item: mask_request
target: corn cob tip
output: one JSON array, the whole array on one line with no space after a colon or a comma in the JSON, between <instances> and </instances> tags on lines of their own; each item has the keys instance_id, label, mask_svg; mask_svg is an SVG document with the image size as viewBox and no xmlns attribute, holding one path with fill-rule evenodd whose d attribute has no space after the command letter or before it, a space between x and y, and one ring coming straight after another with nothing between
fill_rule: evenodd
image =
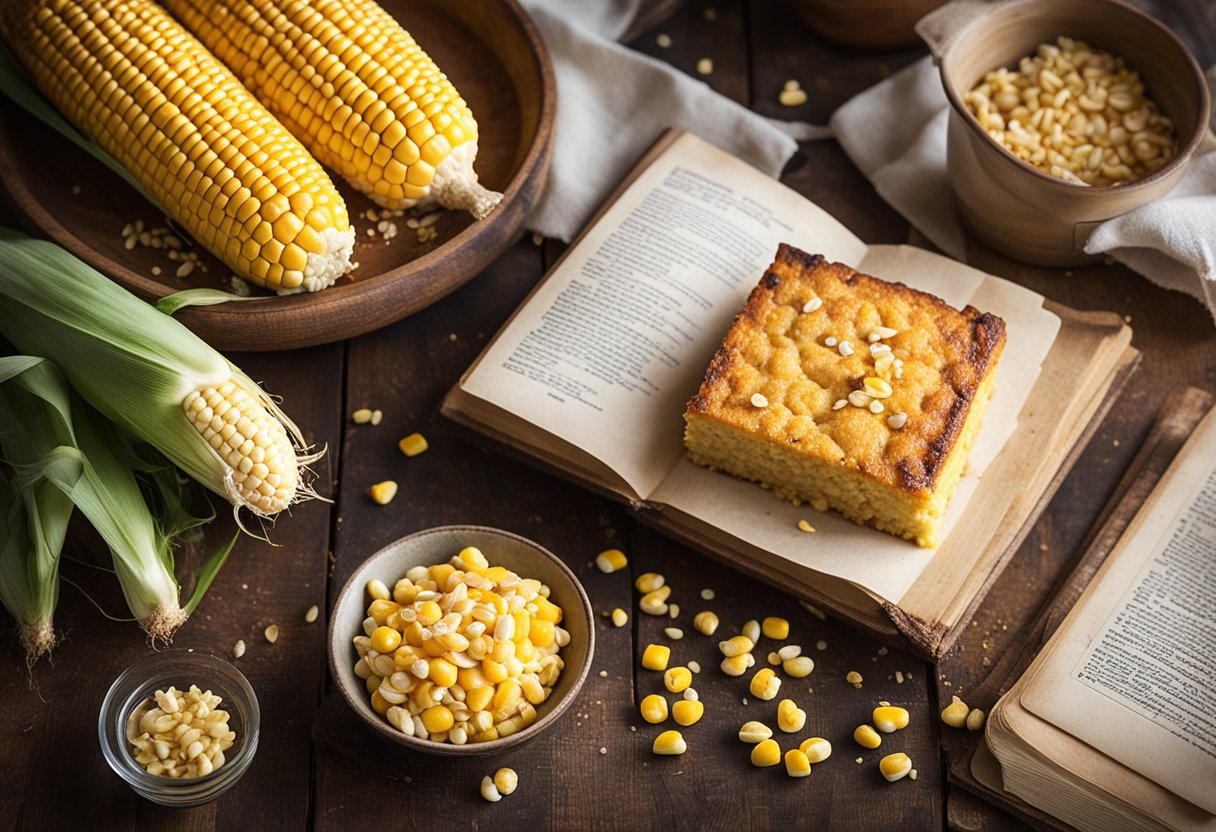
<instances>
[{"instance_id":1,"label":"corn cob tip","mask_svg":"<svg viewBox=\"0 0 1216 832\"><path fill-rule=\"evenodd\" d=\"M291 288L278 290L278 294L283 295L319 291L332 285L353 268L352 257L356 235L353 226L342 229L330 227L321 230L319 234L324 244L324 252L319 254L308 252L301 285Z\"/></svg>"},{"instance_id":2,"label":"corn cob tip","mask_svg":"<svg viewBox=\"0 0 1216 832\"><path fill-rule=\"evenodd\" d=\"M477 154L477 141L473 139L454 148L442 163L436 167L429 197L445 208L452 210L467 210L478 220L485 218L501 200L504 195L481 186L473 166Z\"/></svg>"}]
</instances>

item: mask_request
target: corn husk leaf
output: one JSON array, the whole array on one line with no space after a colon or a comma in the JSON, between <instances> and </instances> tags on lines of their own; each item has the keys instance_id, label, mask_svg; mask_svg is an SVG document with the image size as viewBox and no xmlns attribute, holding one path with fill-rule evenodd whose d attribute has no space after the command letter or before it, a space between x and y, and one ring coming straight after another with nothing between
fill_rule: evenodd
<instances>
[{"instance_id":1,"label":"corn husk leaf","mask_svg":"<svg viewBox=\"0 0 1216 832\"><path fill-rule=\"evenodd\" d=\"M181 309L193 306L208 306L235 301L250 301L266 299L273 296L268 295L254 296L256 295L243 296L211 288L193 288L180 291L166 296L158 300L155 304L155 308L160 312L167 315L172 315Z\"/></svg>"},{"instance_id":2,"label":"corn husk leaf","mask_svg":"<svg viewBox=\"0 0 1216 832\"><path fill-rule=\"evenodd\" d=\"M296 449L303 449L303 435L262 389L230 362L170 316L162 314L57 246L0 228L0 332L24 352L53 359L79 394L127 433L151 444L192 478L239 507L262 513L241 494L233 479L233 470L190 424L182 409L187 394L205 387L217 387L230 380L264 405L284 426ZM302 482L295 495L296 500L317 496ZM321 455L297 456L294 464L301 468Z\"/></svg>"}]
</instances>

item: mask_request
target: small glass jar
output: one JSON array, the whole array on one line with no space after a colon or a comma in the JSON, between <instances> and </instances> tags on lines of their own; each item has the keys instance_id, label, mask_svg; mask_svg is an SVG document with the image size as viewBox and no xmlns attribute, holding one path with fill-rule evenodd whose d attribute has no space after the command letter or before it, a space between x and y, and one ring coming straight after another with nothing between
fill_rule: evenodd
<instances>
[{"instance_id":1,"label":"small glass jar","mask_svg":"<svg viewBox=\"0 0 1216 832\"><path fill-rule=\"evenodd\" d=\"M255 692L243 674L228 662L208 655L180 650L170 650L152 654L134 663L116 679L105 696L100 710L98 728L103 755L110 767L141 796L160 805L176 807L197 806L211 801L233 786L246 771L255 754L259 738L260 712ZM175 778L149 774L135 759L135 752L126 736L127 720L135 709L152 700L155 692L174 686L180 691L188 690L192 684L223 698L220 707L228 712L230 728L236 735L233 745L225 754L225 763L210 774L195 778Z\"/></svg>"}]
</instances>

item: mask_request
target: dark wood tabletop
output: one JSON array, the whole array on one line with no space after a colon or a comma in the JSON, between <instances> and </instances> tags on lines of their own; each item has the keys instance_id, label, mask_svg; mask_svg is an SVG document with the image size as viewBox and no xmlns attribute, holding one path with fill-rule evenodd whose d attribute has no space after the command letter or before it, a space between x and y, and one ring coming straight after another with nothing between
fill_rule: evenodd
<instances>
[{"instance_id":1,"label":"dark wood tabletop","mask_svg":"<svg viewBox=\"0 0 1216 832\"><path fill-rule=\"evenodd\" d=\"M238 639L249 647L235 663L251 680L261 704L261 746L245 777L220 800L193 810L167 810L140 799L105 765L97 741L98 707L113 678L151 649L134 623L106 619L91 602L116 615L124 608L113 577L84 564L104 551L83 524L70 532L56 623L66 636L50 661L28 676L6 616L0 656L0 830L119 829L373 830L410 828L577 829L1019 829L1020 822L947 784L944 771L960 740L936 716L944 701L967 692L1017 640L1031 603L1063 576L1168 395L1189 385L1216 392L1216 325L1194 298L1160 289L1119 265L1069 270L1028 268L975 248L975 262L1072 307L1115 311L1129 320L1144 361L953 652L936 667L810 614L780 590L751 580L642 526L625 508L466 442L436 416L437 403L562 250L524 238L470 284L411 318L357 339L310 349L231 356L278 396L311 441L328 448L317 468L319 492L332 500L301 504L269 530L274 547L243 537L200 608L175 639L174 646L229 658ZM352 719L331 692L325 657L327 612L346 577L372 552L407 533L453 522L496 526L530 537L560 556L582 580L598 616L594 665L577 702L553 728L522 747L497 757L454 761L406 753L384 744ZM925 54L925 48L868 54L835 46L811 34L782 1L694 0L632 42L635 47L692 74L703 56L714 62L707 84L767 116L822 122L843 101ZM713 609L730 635L748 619L776 615L790 619L791 638L816 660L813 675L782 688L808 712L806 735L827 737L835 752L805 780L751 766L736 731L746 719L774 720L771 703L744 702L744 684L719 673L716 641L696 634L690 620L701 609ZM782 178L870 242L906 242L914 234L831 141L805 144ZM690 749L682 757L660 758L649 751L658 729L637 716L639 699L661 688L659 675L639 668L641 647L660 639L703 668L694 683L706 708L703 722L684 730ZM1216 62L1216 3L1159 0L1141 4L1177 31L1205 67ZM649 570L665 574L686 638L672 643L661 632L674 622L638 614L632 578ZM907 707L912 723L877 751L862 751L850 738L880 699ZM494 805L478 796L479 780L503 765L520 773L519 791ZM909 753L920 776L888 785L877 771L878 757L896 749ZM610 546L628 553L628 570L605 576L592 565L596 554ZM789 78L799 79L810 100L793 110L779 105L776 96ZM431 442L428 452L408 460L395 447L400 438L418 430ZM387 478L400 483L395 501L379 507L366 496L369 485ZM349 414L362 406L383 410L381 425L353 425ZM631 611L630 626L615 629L603 615L617 606ZM844 680L854 669L865 677L860 691ZM276 644L261 636L269 623L280 627ZM306 624L305 613L315 603L322 618Z\"/></svg>"}]
</instances>

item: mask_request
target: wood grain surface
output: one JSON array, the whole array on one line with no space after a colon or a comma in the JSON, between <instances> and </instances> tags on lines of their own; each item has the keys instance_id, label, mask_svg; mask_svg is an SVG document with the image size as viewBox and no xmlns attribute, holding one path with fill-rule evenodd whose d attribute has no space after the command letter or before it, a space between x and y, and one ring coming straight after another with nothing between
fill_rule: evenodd
<instances>
[{"instance_id":1,"label":"wood grain surface","mask_svg":"<svg viewBox=\"0 0 1216 832\"><path fill-rule=\"evenodd\" d=\"M1171 393L1190 385L1216 393L1216 329L1204 308L1187 296L1163 291L1120 266L1101 265L1068 271L1024 267L976 247L975 264L1078 309L1111 309L1129 317L1144 363L955 648L937 668L804 612L792 599L661 537L630 518L625 510L508 458L476 449L435 418L436 405L561 249L524 240L505 252L474 281L404 321L337 345L233 358L284 400L285 409L329 452L318 467L322 491L336 502L303 505L271 530L277 548L244 539L175 645L228 657L237 638L250 645L236 665L251 678L263 706L262 743L250 771L234 789L209 807L171 812L139 800L104 764L96 740L97 707L112 678L149 650L134 624L106 621L74 587L65 584L56 621L68 634L55 659L28 677L12 638L0 643L0 831L65 829L397 829L423 825L505 829L668 829L1015 830L1021 822L948 785L944 774L962 747L936 717L943 699L973 693L1000 658L1019 649L1019 626L1033 618L1034 604L1074 568L1087 535ZM598 616L596 663L578 701L552 730L498 759L454 761L396 751L363 729L330 693L325 674L323 621L305 625L303 615L313 602L325 609L352 568L388 541L427 526L466 522L498 526L534 539L565 560L584 583ZM923 49L858 54L813 36L784 2L694 1L637 38L632 45L691 74L702 56L715 62L706 83L766 116L822 121L846 99L925 54ZM804 780L791 780L781 768L754 769L735 733L745 718L774 722L775 703L744 702L747 677L731 680L717 670L716 642L693 631L691 617L702 608L717 611L725 636L751 618L782 614L817 668L805 681L784 680L782 690L808 712L807 735L831 739L835 753ZM869 242L905 242L911 231L832 142L804 144L783 178ZM671 644L675 660L701 663L694 684L707 707L704 720L684 730L690 752L679 758L656 758L648 748L658 730L637 717L637 701L661 685L659 675L639 668L640 648L653 641ZM1205 67L1216 60L1216 12L1204 4L1161 0L1143 5L1180 33ZM879 699L910 709L911 727L887 738L881 751L862 751L849 737ZM639 615L631 579L651 569L666 575L681 610L675 622ZM70 563L64 573L109 611L123 608L110 575ZM477 796L480 778L504 764L520 772L520 790L493 806ZM888 785L875 769L880 754L897 750L911 755L919 778ZM604 576L591 563L607 547L621 547L631 558L628 571ZM789 78L798 78L810 97L801 108L782 108L776 95ZM409 460L396 451L396 440L416 430L428 436L430 451ZM377 507L366 495L368 485L390 477L401 485L394 503ZM73 530L68 552L81 559L100 556L101 545L81 528ZM359 406L382 409L382 425L353 425L348 414ZM617 629L602 616L616 606L631 611L629 626ZM271 622L283 632L274 646L259 634ZM860 691L843 681L850 669L865 677ZM682 640L666 637L666 626L683 628ZM988 709L991 696L970 703Z\"/></svg>"}]
</instances>

